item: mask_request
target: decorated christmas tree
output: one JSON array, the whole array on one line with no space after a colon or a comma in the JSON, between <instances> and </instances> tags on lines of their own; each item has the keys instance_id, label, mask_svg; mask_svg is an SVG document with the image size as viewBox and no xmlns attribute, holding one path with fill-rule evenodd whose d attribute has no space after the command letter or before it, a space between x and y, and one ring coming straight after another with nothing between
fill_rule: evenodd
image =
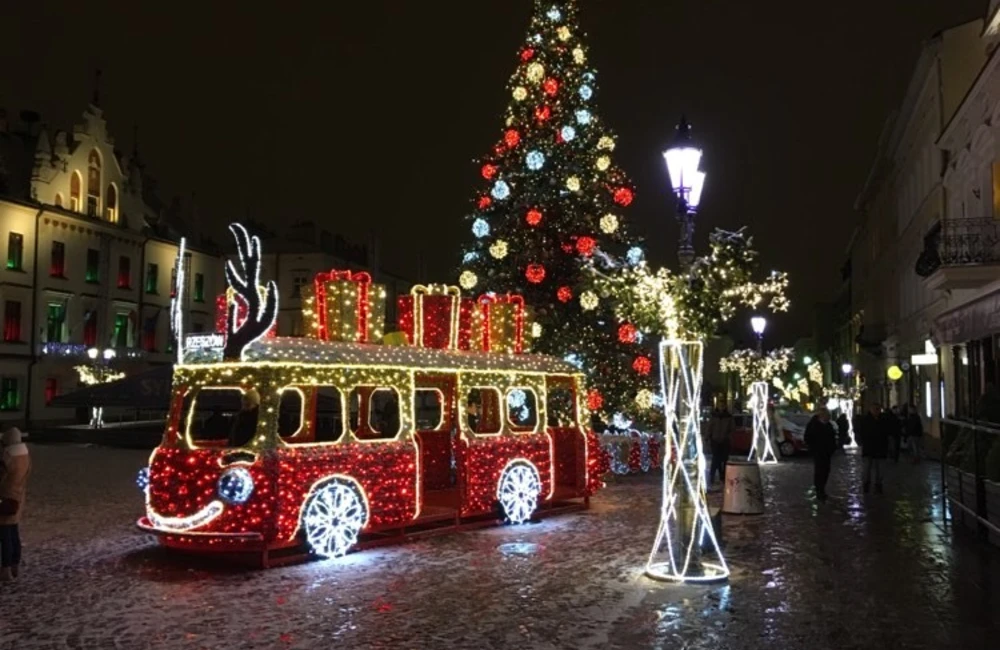
<instances>
[{"instance_id":1,"label":"decorated christmas tree","mask_svg":"<svg viewBox=\"0 0 1000 650\"><path fill-rule=\"evenodd\" d=\"M651 353L641 345L642 334L636 327L615 318L612 304L586 288L590 280L586 268L599 256L603 264L638 263L643 257L642 249L626 232L623 210L633 202L634 190L628 178L614 163L615 136L603 125L595 106L598 88L578 21L576 0L536 0L533 18L514 73L509 82L510 101L498 141L481 163L482 189L477 193L469 220L471 235L462 260L458 282L465 291L521 294L533 310L535 350L570 359L587 372L590 380L589 407L608 421L613 413L633 410L636 394L646 395L655 378Z\"/></svg>"}]
</instances>

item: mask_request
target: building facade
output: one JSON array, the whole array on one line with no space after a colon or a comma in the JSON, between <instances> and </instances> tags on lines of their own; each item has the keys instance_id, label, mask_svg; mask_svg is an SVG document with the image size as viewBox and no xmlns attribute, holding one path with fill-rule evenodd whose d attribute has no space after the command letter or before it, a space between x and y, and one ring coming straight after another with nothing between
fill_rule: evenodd
<instances>
[{"instance_id":1,"label":"building facade","mask_svg":"<svg viewBox=\"0 0 1000 650\"><path fill-rule=\"evenodd\" d=\"M171 361L172 343L168 315L178 251L177 243L166 236L159 216L143 187L143 170L137 152L122 157L116 150L100 108L92 103L72 132L50 132L39 123L36 113L24 112L17 123L0 114L0 249L5 263L0 268L0 316L4 325L0 346L0 426L8 423L35 426L74 420L76 412L48 406L53 397L78 387L76 366L91 364L87 350L114 350L113 368L130 373ZM192 327L213 328L214 295L222 289L222 263L219 254L190 247L184 263L188 286L184 306Z\"/></svg>"},{"instance_id":2,"label":"building facade","mask_svg":"<svg viewBox=\"0 0 1000 650\"><path fill-rule=\"evenodd\" d=\"M927 245L927 256L931 262L926 270L925 286L937 296L942 305L933 322L933 342L936 347L940 407L935 412L935 417L977 418L982 415L978 407L982 396L1000 387L1000 53L1000 0L992 0L978 41L986 58L969 90L940 135L937 143L946 160L943 176L944 200L943 218Z\"/></svg>"},{"instance_id":3,"label":"building facade","mask_svg":"<svg viewBox=\"0 0 1000 650\"><path fill-rule=\"evenodd\" d=\"M888 406L913 402L929 420L939 399L937 369L912 363L912 356L923 354L936 317L945 307L946 299L923 280L932 265L925 254L927 242L935 238L949 201L943 180L946 158L939 146L939 138L971 87L987 56L982 44L983 20L976 20L942 31L925 43L901 105L887 123L880 138L877 156L855 207L861 217L852 241L849 260L851 313L847 323L854 342L852 365L867 387L866 399ZM900 380L889 380L887 371L897 365L904 373Z\"/></svg>"}]
</instances>

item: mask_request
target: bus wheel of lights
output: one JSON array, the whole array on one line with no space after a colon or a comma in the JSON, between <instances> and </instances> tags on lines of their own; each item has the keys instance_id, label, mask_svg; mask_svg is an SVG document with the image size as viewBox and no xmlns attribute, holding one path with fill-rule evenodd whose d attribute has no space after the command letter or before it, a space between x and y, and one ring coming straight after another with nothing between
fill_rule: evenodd
<instances>
[{"instance_id":1,"label":"bus wheel of lights","mask_svg":"<svg viewBox=\"0 0 1000 650\"><path fill-rule=\"evenodd\" d=\"M302 524L308 545L312 552L321 557L329 558L342 557L357 542L360 532L367 522L368 514L368 507L359 487L351 480L343 478L333 478L313 489L305 504L302 517Z\"/></svg>"},{"instance_id":2,"label":"bus wheel of lights","mask_svg":"<svg viewBox=\"0 0 1000 650\"><path fill-rule=\"evenodd\" d=\"M498 488L497 497L503 509L505 517L513 524L522 524L529 520L537 508L539 497L541 493L541 482L537 469L529 462L525 460L514 460L506 467L501 476Z\"/></svg>"}]
</instances>

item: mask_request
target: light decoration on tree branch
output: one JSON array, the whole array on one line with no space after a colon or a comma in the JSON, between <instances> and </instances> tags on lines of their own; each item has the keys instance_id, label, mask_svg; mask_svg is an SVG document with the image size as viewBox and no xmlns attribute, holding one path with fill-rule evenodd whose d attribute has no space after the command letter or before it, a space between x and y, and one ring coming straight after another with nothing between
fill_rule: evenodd
<instances>
[{"instance_id":1,"label":"light decoration on tree branch","mask_svg":"<svg viewBox=\"0 0 1000 650\"><path fill-rule=\"evenodd\" d=\"M651 271L642 260L633 266L613 265L613 271L606 273L592 267L595 290L615 303L615 313L621 322L633 324L640 330L663 337L659 348L667 446L660 523L645 572L652 578L674 581L712 581L725 579L730 574L711 525L705 488L705 466L700 429L703 341L715 335L721 324L731 319L739 308L785 311L790 306L786 297L787 275L773 272L762 281L754 280L757 254L743 232L715 231L710 237L710 254L695 260L686 274L675 274L665 269Z\"/></svg>"}]
</instances>

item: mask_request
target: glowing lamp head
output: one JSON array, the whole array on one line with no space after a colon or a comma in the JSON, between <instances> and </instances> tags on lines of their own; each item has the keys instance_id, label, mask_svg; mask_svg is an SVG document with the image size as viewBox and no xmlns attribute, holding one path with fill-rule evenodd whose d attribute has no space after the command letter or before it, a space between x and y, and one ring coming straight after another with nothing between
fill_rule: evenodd
<instances>
[{"instance_id":1,"label":"glowing lamp head","mask_svg":"<svg viewBox=\"0 0 1000 650\"><path fill-rule=\"evenodd\" d=\"M693 210L698 207L705 181L706 175L698 170L702 155L702 151L694 146L690 134L690 126L682 116L673 145L663 153L674 194L685 201L688 209Z\"/></svg>"},{"instance_id":2,"label":"glowing lamp head","mask_svg":"<svg viewBox=\"0 0 1000 650\"><path fill-rule=\"evenodd\" d=\"M92 360L96 360L99 354L99 350L96 348L89 348L87 351L87 356Z\"/></svg>"},{"instance_id":3,"label":"glowing lamp head","mask_svg":"<svg viewBox=\"0 0 1000 650\"><path fill-rule=\"evenodd\" d=\"M226 470L219 478L217 489L220 497L228 503L235 505L240 505L246 502L250 497L254 488L254 481L249 471L243 467L234 467Z\"/></svg>"},{"instance_id":4,"label":"glowing lamp head","mask_svg":"<svg viewBox=\"0 0 1000 650\"><path fill-rule=\"evenodd\" d=\"M103 350L103 355L104 359L109 361L116 357L116 353L114 349L109 349Z\"/></svg>"},{"instance_id":5,"label":"glowing lamp head","mask_svg":"<svg viewBox=\"0 0 1000 650\"><path fill-rule=\"evenodd\" d=\"M835 398L830 398L826 403L826 408L831 411L837 410L840 405L839 401Z\"/></svg>"},{"instance_id":6,"label":"glowing lamp head","mask_svg":"<svg viewBox=\"0 0 1000 650\"><path fill-rule=\"evenodd\" d=\"M903 372L901 368L897 365L893 365L887 369L887 377L892 381L896 381L900 380L903 376Z\"/></svg>"},{"instance_id":7,"label":"glowing lamp head","mask_svg":"<svg viewBox=\"0 0 1000 650\"><path fill-rule=\"evenodd\" d=\"M757 336L762 336L766 328L766 319L760 316L756 316L751 318L751 325L754 332Z\"/></svg>"},{"instance_id":8,"label":"glowing lamp head","mask_svg":"<svg viewBox=\"0 0 1000 650\"><path fill-rule=\"evenodd\" d=\"M848 375L852 373L853 367L851 363L844 362L841 367L842 372L844 375Z\"/></svg>"},{"instance_id":9,"label":"glowing lamp head","mask_svg":"<svg viewBox=\"0 0 1000 650\"><path fill-rule=\"evenodd\" d=\"M809 365L811 365L813 361L811 357L806 355L803 359L803 363L808 366Z\"/></svg>"}]
</instances>

